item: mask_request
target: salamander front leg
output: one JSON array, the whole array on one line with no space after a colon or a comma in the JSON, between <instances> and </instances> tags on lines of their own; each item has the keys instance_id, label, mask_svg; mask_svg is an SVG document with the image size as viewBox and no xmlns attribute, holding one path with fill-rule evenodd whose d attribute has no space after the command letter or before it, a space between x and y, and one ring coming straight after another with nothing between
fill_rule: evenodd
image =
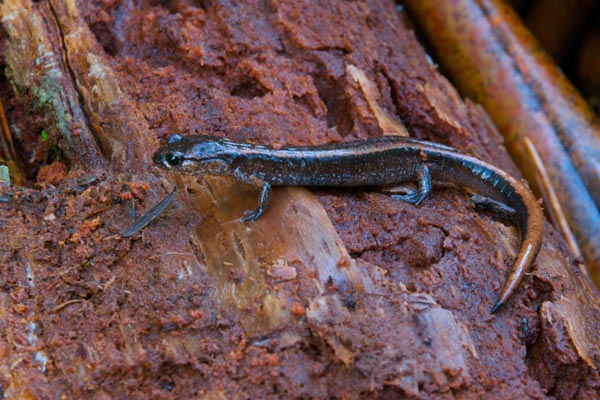
<instances>
[{"instance_id":1,"label":"salamander front leg","mask_svg":"<svg viewBox=\"0 0 600 400\"><path fill-rule=\"evenodd\" d=\"M244 216L240 219L243 221L255 221L263 214L267 207L269 202L271 190L271 185L267 182L261 180L257 178L253 177L249 183L255 186L260 189L259 202L258 206L253 210L249 210L245 211Z\"/></svg>"},{"instance_id":2,"label":"salamander front leg","mask_svg":"<svg viewBox=\"0 0 600 400\"><path fill-rule=\"evenodd\" d=\"M432 181L431 177L430 172L427 166L423 164L419 168L417 172L418 184L418 189L409 191L405 194L393 194L392 197L398 200L404 201L412 204L419 205L426 197L430 193L432 186ZM387 191L393 191L392 189Z\"/></svg>"}]
</instances>

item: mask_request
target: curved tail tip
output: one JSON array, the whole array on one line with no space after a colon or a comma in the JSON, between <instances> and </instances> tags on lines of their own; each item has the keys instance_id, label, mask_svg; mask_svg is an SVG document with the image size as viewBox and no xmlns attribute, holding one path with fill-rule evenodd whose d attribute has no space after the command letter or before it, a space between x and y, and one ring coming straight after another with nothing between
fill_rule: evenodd
<instances>
[{"instance_id":1,"label":"curved tail tip","mask_svg":"<svg viewBox=\"0 0 600 400\"><path fill-rule=\"evenodd\" d=\"M493 314L505 303L502 301L498 301L496 304L490 311L491 314Z\"/></svg>"}]
</instances>

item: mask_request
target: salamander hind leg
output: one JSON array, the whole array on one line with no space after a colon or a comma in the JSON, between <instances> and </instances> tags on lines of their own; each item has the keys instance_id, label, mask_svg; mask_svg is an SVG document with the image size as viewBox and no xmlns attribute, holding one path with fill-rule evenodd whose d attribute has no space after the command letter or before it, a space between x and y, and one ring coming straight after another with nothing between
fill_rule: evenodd
<instances>
[{"instance_id":1,"label":"salamander hind leg","mask_svg":"<svg viewBox=\"0 0 600 400\"><path fill-rule=\"evenodd\" d=\"M413 204L418 205L423 201L430 192L432 187L432 181L429 169L426 165L421 165L417 171L418 185L417 189L413 190L409 190L404 194L398 194L396 193L392 195L393 198ZM392 192L397 191L399 188L389 188L385 191Z\"/></svg>"},{"instance_id":2,"label":"salamander hind leg","mask_svg":"<svg viewBox=\"0 0 600 400\"><path fill-rule=\"evenodd\" d=\"M507 221L514 220L517 216L516 210L512 208L501 202L494 200L490 198L475 194L471 197L470 201L477 210L481 212L491 211L493 213L502 220Z\"/></svg>"}]
</instances>

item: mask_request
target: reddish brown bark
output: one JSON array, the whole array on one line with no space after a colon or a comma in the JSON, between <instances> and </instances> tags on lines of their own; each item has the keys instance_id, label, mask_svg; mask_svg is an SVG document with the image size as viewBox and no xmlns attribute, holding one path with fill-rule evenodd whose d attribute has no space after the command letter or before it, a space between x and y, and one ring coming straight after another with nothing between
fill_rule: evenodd
<instances>
[{"instance_id":1,"label":"reddish brown bark","mask_svg":"<svg viewBox=\"0 0 600 400\"><path fill-rule=\"evenodd\" d=\"M593 280L600 286L600 165L600 122L590 107L547 55L543 52L512 10L501 0L452 0L443 2L407 0L407 4L432 42L444 68L464 95L482 104L486 109L505 138L507 148L529 181L538 189L537 193L544 197L546 207L557 227L561 228L567 238L576 237L572 242L573 253L584 258ZM533 162L538 156L542 163Z\"/></svg>"},{"instance_id":2,"label":"reddish brown bark","mask_svg":"<svg viewBox=\"0 0 600 400\"><path fill-rule=\"evenodd\" d=\"M63 149L68 173L56 186L49 183L58 174L42 174L34 188L10 188L7 202L0 202L0 323L0 388L7 397L146 398L268 398L297 397L384 398L413 396L423 398L594 398L598 387L598 294L570 263L565 246L550 227L536 266L506 307L496 315L488 314L509 270L517 244L517 230L469 208L468 195L456 188L439 186L420 208L375 192L284 188L275 190L271 207L257 223L240 223L240 213L256 204L256 192L231 180L163 175L149 163L152 152L170 132L216 134L263 143L292 144L323 143L401 131L402 123L416 137L453 145L517 174L490 120L478 105L463 103L449 83L433 68L392 2L326 2L298 6L291 2L154 2L50 0L33 4L27 0L5 0L0 7L4 36L8 115L24 154L37 154L35 138L42 126L50 132L50 142ZM142 232L127 239L121 238L132 202L142 212L158 202L175 184L180 190L170 209ZM36 113L36 119L21 118L25 112ZM369 87L376 87L378 96L368 95Z\"/></svg>"}]
</instances>

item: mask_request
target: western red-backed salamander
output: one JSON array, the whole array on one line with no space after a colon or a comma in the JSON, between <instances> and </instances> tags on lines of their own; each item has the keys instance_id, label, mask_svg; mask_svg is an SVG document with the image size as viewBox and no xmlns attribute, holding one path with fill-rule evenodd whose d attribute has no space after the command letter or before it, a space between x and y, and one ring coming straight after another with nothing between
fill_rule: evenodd
<instances>
[{"instance_id":1,"label":"western red-backed salamander","mask_svg":"<svg viewBox=\"0 0 600 400\"><path fill-rule=\"evenodd\" d=\"M432 179L469 187L485 197L507 205L503 211L512 210L513 217L521 232L522 242L511 272L495 306L491 309L492 313L505 303L517 287L538 253L542 242L544 221L542 210L527 185L501 170L474 157L460 153L451 147L399 136L385 136L358 141L316 146L278 148L231 141L227 139L210 136L194 136L180 137L174 134L167 143L154 154L154 162L164 169L187 174L230 176L260 189L259 206L244 216L242 220L256 220L267 209L271 186L388 187L411 181L418 181L418 189L394 197L418 205L430 192ZM489 202L482 206L491 206Z\"/></svg>"}]
</instances>

